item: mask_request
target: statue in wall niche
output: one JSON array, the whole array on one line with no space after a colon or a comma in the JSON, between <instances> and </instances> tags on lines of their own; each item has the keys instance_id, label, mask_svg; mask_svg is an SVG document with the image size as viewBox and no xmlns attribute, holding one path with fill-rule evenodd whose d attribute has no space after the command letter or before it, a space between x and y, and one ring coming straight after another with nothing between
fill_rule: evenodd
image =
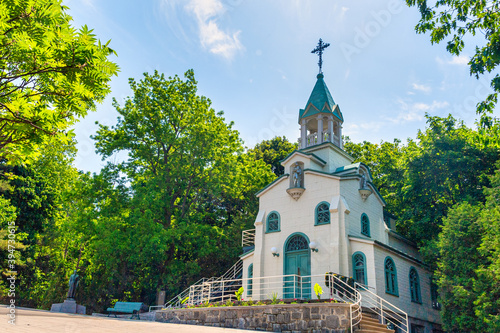
<instances>
[{"instance_id":1,"label":"statue in wall niche","mask_svg":"<svg viewBox=\"0 0 500 333\"><path fill-rule=\"evenodd\" d=\"M294 187L302 187L302 169L299 163L300 162L296 162L294 167L293 170L293 175Z\"/></svg>"},{"instance_id":2,"label":"statue in wall niche","mask_svg":"<svg viewBox=\"0 0 500 333\"><path fill-rule=\"evenodd\" d=\"M68 299L74 299L79 282L79 275L77 274L77 270L75 269L73 273L70 277L69 284L69 288L67 296Z\"/></svg>"},{"instance_id":3,"label":"statue in wall niche","mask_svg":"<svg viewBox=\"0 0 500 333\"><path fill-rule=\"evenodd\" d=\"M363 173L361 177L360 184L360 189L365 189L367 187L367 183L365 174Z\"/></svg>"}]
</instances>

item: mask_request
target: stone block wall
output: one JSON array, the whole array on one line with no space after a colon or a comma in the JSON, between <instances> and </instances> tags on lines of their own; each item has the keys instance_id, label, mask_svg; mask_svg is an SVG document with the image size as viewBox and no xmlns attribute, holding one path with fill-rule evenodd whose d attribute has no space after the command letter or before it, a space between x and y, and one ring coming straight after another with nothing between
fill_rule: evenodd
<instances>
[{"instance_id":1,"label":"stone block wall","mask_svg":"<svg viewBox=\"0 0 500 333\"><path fill-rule=\"evenodd\" d=\"M340 333L349 332L350 326L350 318L349 305L332 303L311 303L307 304L287 304L281 305L247 306L177 309L173 309L157 311L155 320L160 322L186 324L265 331L295 333L300 332L323 333Z\"/></svg>"}]
</instances>

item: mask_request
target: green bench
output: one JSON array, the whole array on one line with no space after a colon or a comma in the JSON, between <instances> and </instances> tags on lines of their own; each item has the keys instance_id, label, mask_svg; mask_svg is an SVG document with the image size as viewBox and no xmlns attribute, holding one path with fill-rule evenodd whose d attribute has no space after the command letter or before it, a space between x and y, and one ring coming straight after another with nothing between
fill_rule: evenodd
<instances>
[{"instance_id":1,"label":"green bench","mask_svg":"<svg viewBox=\"0 0 500 333\"><path fill-rule=\"evenodd\" d=\"M116 314L119 313L123 313L132 314L131 318L132 320L135 314L139 320L140 319L139 314L140 310L144 307L142 302L116 302L116 303L113 308L107 308L108 313L108 317L112 314L114 314L117 318Z\"/></svg>"}]
</instances>

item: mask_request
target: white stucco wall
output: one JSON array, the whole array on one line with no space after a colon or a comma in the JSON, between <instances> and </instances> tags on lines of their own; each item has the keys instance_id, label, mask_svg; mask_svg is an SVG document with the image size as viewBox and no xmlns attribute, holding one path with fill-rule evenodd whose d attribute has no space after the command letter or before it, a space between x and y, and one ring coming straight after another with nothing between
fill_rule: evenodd
<instances>
[{"instance_id":1,"label":"white stucco wall","mask_svg":"<svg viewBox=\"0 0 500 333\"><path fill-rule=\"evenodd\" d=\"M345 166L351 164L353 160L353 158L335 145L330 143L325 144L320 146L315 146L302 150L307 152L312 153L319 157L327 163L323 171L331 173L335 171L339 167Z\"/></svg>"},{"instance_id":2,"label":"white stucco wall","mask_svg":"<svg viewBox=\"0 0 500 333\"><path fill-rule=\"evenodd\" d=\"M319 252L311 254L311 274L323 274L328 271L335 271L339 264L338 253L334 253L331 234L339 235L339 214L332 214L330 224L322 225L315 225L315 208L321 202L331 203L333 197L339 197L339 181L336 177L313 174L305 172L305 190L299 200L295 201L285 190L290 186L287 178L259 197L259 214L265 212L265 219L272 210L278 212L280 216L280 232L266 233L266 222L256 226L256 248L263 248L261 268L266 276L277 275L282 275L284 267L284 248L287 238L294 233L300 232L306 235L309 240L317 243ZM273 246L279 249L280 257L273 257L270 250ZM254 276L256 274L254 265Z\"/></svg>"}]
</instances>

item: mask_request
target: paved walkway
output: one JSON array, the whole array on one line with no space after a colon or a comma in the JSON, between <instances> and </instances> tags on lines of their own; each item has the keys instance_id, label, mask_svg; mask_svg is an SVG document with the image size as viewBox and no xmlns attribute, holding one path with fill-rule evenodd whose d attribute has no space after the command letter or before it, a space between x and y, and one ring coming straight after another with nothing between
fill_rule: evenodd
<instances>
[{"instance_id":1,"label":"paved walkway","mask_svg":"<svg viewBox=\"0 0 500 333\"><path fill-rule=\"evenodd\" d=\"M248 333L248 330L231 329L189 325L171 324L143 321L102 317L56 313L48 311L23 308L16 308L16 325L9 324L8 319L9 312L5 305L0 305L0 332L15 333L19 332L38 333L100 333L115 332L126 333L130 332L165 333Z\"/></svg>"}]
</instances>

